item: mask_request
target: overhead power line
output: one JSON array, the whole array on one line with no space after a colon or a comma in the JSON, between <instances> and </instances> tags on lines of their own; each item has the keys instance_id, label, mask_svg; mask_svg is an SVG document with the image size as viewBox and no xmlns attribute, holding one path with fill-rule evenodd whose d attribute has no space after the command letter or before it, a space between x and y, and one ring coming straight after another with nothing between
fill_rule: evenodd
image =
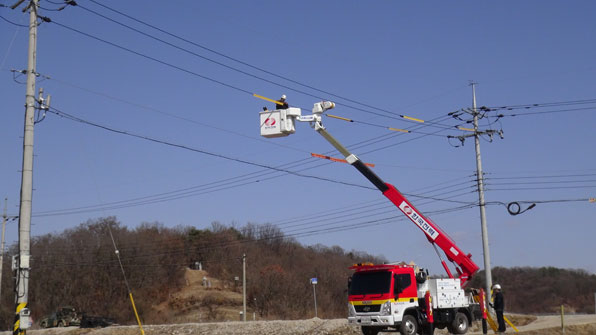
<instances>
[{"instance_id":1,"label":"overhead power line","mask_svg":"<svg viewBox=\"0 0 596 335\"><path fill-rule=\"evenodd\" d=\"M392 111L356 101L356 100L340 96L299 82L238 60L218 52L182 38L158 28L125 14L93 1L99 5L114 11L129 18L166 34L224 57L263 72L299 85L354 103L364 106L371 109L365 109L336 101L336 105L379 116L398 120L413 123L421 122L422 120L410 116L402 115ZM324 100L328 98L312 94L303 90L297 89L253 74L218 61L202 55L169 42L142 31L75 3L76 6L112 22L150 38L187 53L226 68L259 80L308 96ZM185 72L190 74L197 75L202 78L248 94L255 95L247 90L238 87L206 76L200 75L193 71L188 70L145 54L92 35L71 27L66 26L46 17L47 22L51 22L69 30L76 32L85 36L137 55L149 59ZM426 126L439 126L446 127L443 125L435 125L433 121L427 121ZM372 109L386 113L382 114L369 110ZM72 2L66 2L72 4Z\"/></svg>"},{"instance_id":2,"label":"overhead power line","mask_svg":"<svg viewBox=\"0 0 596 335\"><path fill-rule=\"evenodd\" d=\"M200 149L194 148L184 145L157 139L147 136L135 134L127 131L120 130L82 119L59 110L54 107L50 107L49 113L50 112L58 116L105 130L115 133L145 140L198 153L199 153L235 162L254 166L298 176L301 177L316 179L346 185L368 189L373 189L373 188L356 184L334 180L332 179L316 176L303 174L298 172L266 165L224 155Z\"/></svg>"},{"instance_id":3,"label":"overhead power line","mask_svg":"<svg viewBox=\"0 0 596 335\"><path fill-rule=\"evenodd\" d=\"M29 26L27 25L19 24L11 21L2 16L0 16L0 20L1 19L10 24L15 26L20 27L28 28Z\"/></svg>"},{"instance_id":4,"label":"overhead power line","mask_svg":"<svg viewBox=\"0 0 596 335\"><path fill-rule=\"evenodd\" d=\"M504 106L482 107L480 108L484 109L488 111L507 110L524 109L541 108L545 108L565 106L579 105L586 104L596 104L596 99L584 99L582 100L576 100L556 102L540 103L523 104Z\"/></svg>"},{"instance_id":5,"label":"overhead power line","mask_svg":"<svg viewBox=\"0 0 596 335\"><path fill-rule=\"evenodd\" d=\"M213 49L170 32L120 11L94 0L89 0L97 5L157 31L176 39L207 51L231 61L272 76L307 88L340 99L395 116L399 114L398 113L350 98L318 88L312 85L306 84L301 82L254 65ZM267 82L285 88L320 99L324 98L271 81L254 75L198 54L158 38L151 34L146 33L102 14L82 6L79 3L78 7L112 22L127 28L148 37L201 58L227 68ZM338 102L337 105L346 107L366 112L370 112L350 105L343 104ZM410 121L415 121L416 119L409 118L402 115L398 116Z\"/></svg>"}]
</instances>

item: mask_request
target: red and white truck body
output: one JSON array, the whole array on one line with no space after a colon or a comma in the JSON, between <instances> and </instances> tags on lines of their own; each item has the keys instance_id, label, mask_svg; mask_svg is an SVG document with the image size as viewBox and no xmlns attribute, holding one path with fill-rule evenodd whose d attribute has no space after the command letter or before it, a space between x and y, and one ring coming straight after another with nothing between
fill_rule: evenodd
<instances>
[{"instance_id":1,"label":"red and white truck body","mask_svg":"<svg viewBox=\"0 0 596 335\"><path fill-rule=\"evenodd\" d=\"M384 264L380 265L366 264L359 264L351 267L355 272L351 278L349 286L348 305L349 312L348 321L352 324L360 325L364 334L375 334L382 330L395 329L405 334L428 333L432 332L431 327L441 328L448 328L453 334L464 334L467 330L470 322L479 316L479 306L473 302L472 296L467 296L461 286L459 278L429 279L427 273L412 265L398 265Z\"/></svg>"}]
</instances>

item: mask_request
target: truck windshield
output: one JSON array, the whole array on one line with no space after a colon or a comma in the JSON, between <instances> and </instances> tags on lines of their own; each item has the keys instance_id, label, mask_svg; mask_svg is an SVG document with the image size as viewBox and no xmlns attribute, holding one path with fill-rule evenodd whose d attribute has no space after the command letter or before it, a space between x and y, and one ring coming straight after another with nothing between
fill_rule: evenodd
<instances>
[{"instance_id":1,"label":"truck windshield","mask_svg":"<svg viewBox=\"0 0 596 335\"><path fill-rule=\"evenodd\" d=\"M390 289L391 277L391 272L385 271L378 271L376 272L358 272L353 275L349 291L349 295L381 294L389 293Z\"/></svg>"}]
</instances>

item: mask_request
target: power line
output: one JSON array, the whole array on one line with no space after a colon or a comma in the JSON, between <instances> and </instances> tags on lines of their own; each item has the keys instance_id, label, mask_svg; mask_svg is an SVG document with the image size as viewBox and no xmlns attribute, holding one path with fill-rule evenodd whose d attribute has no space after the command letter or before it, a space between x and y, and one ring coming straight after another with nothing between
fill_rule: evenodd
<instances>
[{"instance_id":1,"label":"power line","mask_svg":"<svg viewBox=\"0 0 596 335\"><path fill-rule=\"evenodd\" d=\"M2 16L0 16L0 20L1 19L8 23L18 27L22 27L26 28L30 27L28 25L24 25L13 22L9 20Z\"/></svg>"},{"instance_id":2,"label":"power line","mask_svg":"<svg viewBox=\"0 0 596 335\"><path fill-rule=\"evenodd\" d=\"M61 117L74 121L92 126L115 133L145 140L165 145L199 153L235 162L267 169L282 172L301 177L311 178L346 185L368 189L373 189L373 188L356 184L334 180L327 178L317 176L301 174L301 173L253 162L200 149L194 148L184 145L157 139L147 136L135 134L127 131L120 130L85 120L61 111L51 106L49 112Z\"/></svg>"},{"instance_id":3,"label":"power line","mask_svg":"<svg viewBox=\"0 0 596 335\"><path fill-rule=\"evenodd\" d=\"M293 79L278 74L238 59L184 38L141 20L93 0L90 1L102 7L136 22L151 28L179 40L200 48L237 63L289 82L344 100L366 107L393 115L397 115L397 113L349 98L317 88L311 85L305 84ZM112 22L122 26L148 37L183 51L188 52L194 55L219 65L278 86L286 88L296 92L308 95L320 99L324 98L312 95L303 91L296 90L292 88L254 75L222 63L180 47L139 30L123 23L82 6L78 4L78 7ZM336 105L342 106L366 112L370 112L355 107L339 103Z\"/></svg>"},{"instance_id":4,"label":"power line","mask_svg":"<svg viewBox=\"0 0 596 335\"><path fill-rule=\"evenodd\" d=\"M554 110L546 111L528 112L520 113L504 114L500 114L496 117L507 117L526 116L530 115L547 114L561 113L568 112L589 111L596 111L596 106L592 107L579 108L569 109Z\"/></svg>"},{"instance_id":5,"label":"power line","mask_svg":"<svg viewBox=\"0 0 596 335\"><path fill-rule=\"evenodd\" d=\"M536 175L517 176L515 177L491 177L493 176L486 177L486 179L491 180L500 180L521 179L529 179L550 178L562 178L583 177L591 177L596 176L596 174L590 174L592 173L588 174L574 174L552 175L542 175L544 176Z\"/></svg>"},{"instance_id":6,"label":"power line","mask_svg":"<svg viewBox=\"0 0 596 335\"><path fill-rule=\"evenodd\" d=\"M198 187L209 187L198 193L196 187L158 194L156 195L132 199L101 205L87 206L70 209L68 209L40 212L36 213L36 216L49 216L84 213L84 212L101 211L109 209L115 209L149 204L178 199L190 196L208 193L215 191L222 190L245 185L260 181L255 180L234 185L232 181L241 182L238 178L249 177L257 178L261 170L253 173L247 174L233 178L206 184ZM106 130L114 131L118 133L137 137L139 136L122 131L116 131L107 127L92 123L62 112L54 108L51 112L78 122L86 123ZM283 165L287 168L285 170L277 166L278 172L285 172L288 167L295 167L306 164L304 159ZM311 168L305 168L294 172L299 173ZM279 177L284 174L272 177L268 175L268 179ZM326 165L327 163L317 165L319 166ZM404 141L403 143L410 141Z\"/></svg>"},{"instance_id":7,"label":"power line","mask_svg":"<svg viewBox=\"0 0 596 335\"><path fill-rule=\"evenodd\" d=\"M596 104L596 99L584 99L582 100L576 100L556 102L542 103L520 104L517 105L501 106L488 107L484 106L479 109L488 111L505 110L525 109L538 108L556 107L561 106L578 105L585 104Z\"/></svg>"},{"instance_id":8,"label":"power line","mask_svg":"<svg viewBox=\"0 0 596 335\"><path fill-rule=\"evenodd\" d=\"M350 224L345 224L324 228L317 227L314 229L311 227L293 231L289 235L280 231L281 235L274 236L255 239L250 239L227 241L212 244L207 246L187 247L179 249L174 249L170 251L122 257L122 261L127 261L135 259L177 255L192 252L205 252L211 250L215 250L232 247L240 245L270 241L275 240L286 240L294 238L305 237L327 233L332 233L351 230L367 228L372 226L388 224L393 220L398 221L407 221L402 215L395 215L376 219L371 219ZM449 208L436 211L439 215L445 213L467 209L474 206L465 205ZM127 246L125 246L119 250L126 250ZM426 212L432 215L434 211ZM95 252L89 252L89 254L95 254ZM83 251L81 255L86 254Z\"/></svg>"}]
</instances>

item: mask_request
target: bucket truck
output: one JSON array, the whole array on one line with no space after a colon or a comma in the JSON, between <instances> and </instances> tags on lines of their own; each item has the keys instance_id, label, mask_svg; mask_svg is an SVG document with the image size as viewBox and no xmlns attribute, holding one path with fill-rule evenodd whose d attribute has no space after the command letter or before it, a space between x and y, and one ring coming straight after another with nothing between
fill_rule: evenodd
<instances>
[{"instance_id":1,"label":"bucket truck","mask_svg":"<svg viewBox=\"0 0 596 335\"><path fill-rule=\"evenodd\" d=\"M455 265L457 277L453 275L445 261L441 258L441 263L447 274L447 278L429 279L427 270L405 264L357 264L351 267L354 273L350 279L348 294L348 321L352 324L360 325L364 335L375 335L381 331L399 331L402 335L433 334L435 328L448 328L451 333L465 335L471 322L477 318L481 318L486 310L482 298L474 300L473 295L466 295L464 289L467 282L480 268L471 260L471 254L464 253L444 231L412 205L393 185L386 183L355 155L350 152L332 136L327 131L321 121L323 113L336 105L332 102L323 101L314 104L311 115L301 115L301 109L292 107L279 110L265 110L260 113L261 135L268 138L287 136L295 132L295 121L307 122L345 157L346 161L353 166L378 189L406 216L423 232L440 257L437 247L443 251L447 259Z\"/></svg>"}]
</instances>

